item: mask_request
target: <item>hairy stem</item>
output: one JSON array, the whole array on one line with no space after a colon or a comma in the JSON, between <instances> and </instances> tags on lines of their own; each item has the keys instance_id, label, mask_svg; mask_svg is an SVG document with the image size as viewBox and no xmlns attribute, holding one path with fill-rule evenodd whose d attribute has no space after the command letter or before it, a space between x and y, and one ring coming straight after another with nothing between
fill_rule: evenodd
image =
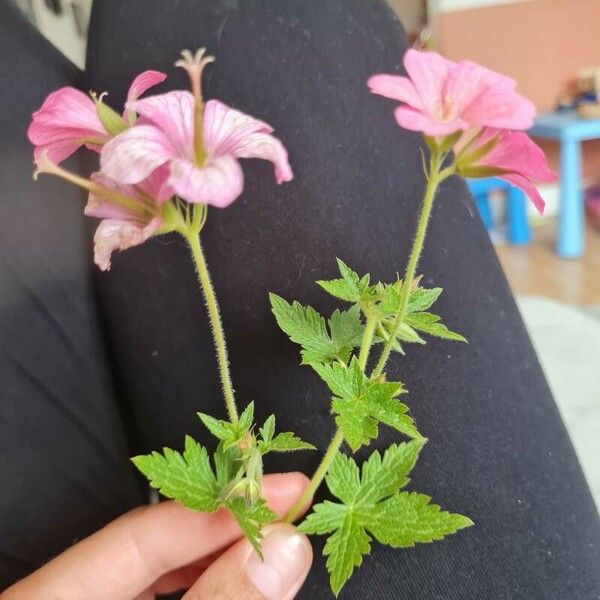
<instances>
[{"instance_id":1,"label":"hairy stem","mask_svg":"<svg viewBox=\"0 0 600 600\"><path fill-rule=\"evenodd\" d=\"M418 222L416 233L406 270L401 292L400 305L395 317L394 327L385 343L379 359L373 372L373 376L379 376L384 370L397 335L404 321L413 284L419 260L422 252L428 224L436 192L439 184L453 172L452 168L440 172L443 156L438 149L432 149L427 184L422 207Z\"/></svg>"},{"instance_id":2,"label":"hairy stem","mask_svg":"<svg viewBox=\"0 0 600 600\"><path fill-rule=\"evenodd\" d=\"M200 237L196 227L192 227L184 236L189 245L196 268L200 284L204 295L215 345L218 365L226 407L230 421L235 424L239 421L229 366L226 342L216 297L200 241Z\"/></svg>"},{"instance_id":3,"label":"hairy stem","mask_svg":"<svg viewBox=\"0 0 600 600\"><path fill-rule=\"evenodd\" d=\"M289 523L295 521L312 497L324 479L335 456L339 450L344 440L343 433L338 427L320 463L312 477L307 487L303 493L292 506L284 518L284 522ZM375 332L378 323L378 319L367 312L366 324L363 336L358 361L364 372Z\"/></svg>"}]
</instances>

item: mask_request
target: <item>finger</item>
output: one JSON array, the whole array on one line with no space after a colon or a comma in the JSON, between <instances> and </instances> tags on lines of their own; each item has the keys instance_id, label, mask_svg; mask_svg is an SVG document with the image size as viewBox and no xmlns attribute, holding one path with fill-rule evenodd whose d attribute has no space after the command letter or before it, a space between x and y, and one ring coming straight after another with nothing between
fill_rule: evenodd
<instances>
[{"instance_id":1,"label":"finger","mask_svg":"<svg viewBox=\"0 0 600 600\"><path fill-rule=\"evenodd\" d=\"M259 557L246 539L241 539L210 566L186 594L182 600L197 600L209 598L215 600L289 600L293 599L303 583L312 563L312 549L307 537L290 525L279 523L266 528L262 545L263 559Z\"/></svg>"},{"instance_id":2,"label":"finger","mask_svg":"<svg viewBox=\"0 0 600 600\"><path fill-rule=\"evenodd\" d=\"M193 511L173 502L165 502L154 506L135 509L71 548L30 576L7 591L6 600L37 597L56 598L67 600L85 598L91 600L129 600L139 595L163 575L186 565L229 545L242 534L230 514L223 510L210 514ZM285 513L306 487L307 478L300 473L266 475L264 479L264 492L269 506L280 515Z\"/></svg>"}]
</instances>

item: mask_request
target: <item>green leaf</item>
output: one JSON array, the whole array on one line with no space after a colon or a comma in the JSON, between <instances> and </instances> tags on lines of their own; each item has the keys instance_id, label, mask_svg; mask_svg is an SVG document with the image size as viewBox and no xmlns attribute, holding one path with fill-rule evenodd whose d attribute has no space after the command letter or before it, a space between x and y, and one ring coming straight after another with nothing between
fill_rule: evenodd
<instances>
[{"instance_id":1,"label":"green leaf","mask_svg":"<svg viewBox=\"0 0 600 600\"><path fill-rule=\"evenodd\" d=\"M360 347L364 328L360 318L361 312L359 307L356 305L345 311L335 310L329 321L329 326L333 343L338 349L338 354L343 350L347 349L348 355L353 347Z\"/></svg>"},{"instance_id":2,"label":"green leaf","mask_svg":"<svg viewBox=\"0 0 600 600\"><path fill-rule=\"evenodd\" d=\"M327 557L326 566L330 575L330 583L332 590L337 598L341 589L353 573L354 569L362 564L363 555L370 555L371 548L370 544L371 540L355 514L348 510L340 527L327 540L323 552Z\"/></svg>"},{"instance_id":3,"label":"green leaf","mask_svg":"<svg viewBox=\"0 0 600 600\"><path fill-rule=\"evenodd\" d=\"M369 519L368 529L379 542L395 548L406 547L411 547L417 543L426 543L443 539L445 536L472 525L472 521L464 516L442 511L438 505L429 503L431 498L423 494L404 492L390 497L376 507Z\"/></svg>"},{"instance_id":4,"label":"green leaf","mask_svg":"<svg viewBox=\"0 0 600 600\"><path fill-rule=\"evenodd\" d=\"M268 444L272 440L275 430L276 419L274 413L268 417L263 426L259 428L259 432L261 437L264 442Z\"/></svg>"},{"instance_id":5,"label":"green leaf","mask_svg":"<svg viewBox=\"0 0 600 600\"><path fill-rule=\"evenodd\" d=\"M439 338L450 340L466 342L467 340L459 334L451 331L444 325L440 321L440 317L427 312L421 312L408 315L405 318L406 323L417 330Z\"/></svg>"},{"instance_id":6,"label":"green leaf","mask_svg":"<svg viewBox=\"0 0 600 600\"><path fill-rule=\"evenodd\" d=\"M214 474L211 468L207 450L187 435L185 441L185 449L183 455L169 448L163 448L163 454L158 452L134 457L132 461L139 470L148 478L151 486L157 489L166 497L176 500L190 508L205 512L211 512L217 509L219 505L219 488Z\"/></svg>"},{"instance_id":7,"label":"green leaf","mask_svg":"<svg viewBox=\"0 0 600 600\"><path fill-rule=\"evenodd\" d=\"M231 482L239 468L239 460L241 457L241 452L236 448L232 448L226 449L223 440L218 445L213 457L213 461L215 466L215 472L219 490L222 490Z\"/></svg>"},{"instance_id":8,"label":"green leaf","mask_svg":"<svg viewBox=\"0 0 600 600\"><path fill-rule=\"evenodd\" d=\"M253 425L254 415L254 402L250 402L243 411L239 417L238 428L241 433L245 433L251 429Z\"/></svg>"},{"instance_id":9,"label":"green leaf","mask_svg":"<svg viewBox=\"0 0 600 600\"><path fill-rule=\"evenodd\" d=\"M348 509L344 504L340 504L325 500L324 502L314 506L313 510L297 528L300 531L307 534L324 534L333 532L340 527Z\"/></svg>"},{"instance_id":10,"label":"green leaf","mask_svg":"<svg viewBox=\"0 0 600 600\"><path fill-rule=\"evenodd\" d=\"M330 337L325 320L316 310L309 306L303 306L295 301L291 304L275 294L270 293L270 299L273 313L279 326L289 337L293 341L302 347L303 364L322 363L338 360L346 362L349 357L353 346L357 344L362 332L359 314L356 310L342 312L338 310L334 312L329 322L332 332Z\"/></svg>"},{"instance_id":11,"label":"green leaf","mask_svg":"<svg viewBox=\"0 0 600 600\"><path fill-rule=\"evenodd\" d=\"M443 289L438 287L429 289L418 287L416 289L412 290L409 298L408 311L410 313L423 311L431 307L441 294Z\"/></svg>"},{"instance_id":12,"label":"green leaf","mask_svg":"<svg viewBox=\"0 0 600 600\"><path fill-rule=\"evenodd\" d=\"M285 452L305 450L316 450L315 446L309 443L304 441L291 432L283 432L274 437L271 441L267 443L262 441L262 440L257 443L262 454L270 452Z\"/></svg>"},{"instance_id":13,"label":"green leaf","mask_svg":"<svg viewBox=\"0 0 600 600\"><path fill-rule=\"evenodd\" d=\"M324 290L333 296L349 302L358 303L369 291L370 276L366 275L362 278L345 264L339 257L337 261L342 278L325 281L321 280L317 282Z\"/></svg>"},{"instance_id":14,"label":"green leaf","mask_svg":"<svg viewBox=\"0 0 600 600\"><path fill-rule=\"evenodd\" d=\"M353 451L367 444L378 436L378 423L381 422L396 429L402 433L414 438L421 438L411 417L407 415L408 407L395 399L398 395L405 392L402 384L370 380L363 374L357 359L353 358L348 367L338 363L312 365L314 369L325 382L333 393L332 410L336 415L335 421L342 431L345 440Z\"/></svg>"},{"instance_id":15,"label":"green leaf","mask_svg":"<svg viewBox=\"0 0 600 600\"><path fill-rule=\"evenodd\" d=\"M227 440L235 435L235 429L232 423L227 421L219 420L205 413L198 412L197 414L201 421L214 436L221 440Z\"/></svg>"},{"instance_id":16,"label":"green leaf","mask_svg":"<svg viewBox=\"0 0 600 600\"><path fill-rule=\"evenodd\" d=\"M331 534L326 541L324 552L332 590L337 595L356 567L362 563L363 556L370 553L370 535L381 543L396 547L407 547L440 539L472 524L471 520L461 515L441 511L439 506L431 504L429 496L399 491L409 482L408 475L415 464L424 441L414 441L390 446L383 455L376 451L363 463L361 472L353 459L338 453L334 459L326 477L327 484L332 494L341 500L343 504L327 501L317 504L297 529L308 534Z\"/></svg>"},{"instance_id":17,"label":"green leaf","mask_svg":"<svg viewBox=\"0 0 600 600\"><path fill-rule=\"evenodd\" d=\"M252 504L248 504L243 498L238 497L228 500L225 504L228 509L232 513L245 535L248 539L259 556L262 558L260 543L262 539L262 534L261 529L267 524L272 522L277 518L277 514L270 510L262 498Z\"/></svg>"},{"instance_id":18,"label":"green leaf","mask_svg":"<svg viewBox=\"0 0 600 600\"><path fill-rule=\"evenodd\" d=\"M263 454L270 452L286 452L304 450L312 450L317 449L311 444L304 441L291 432L283 432L274 437L276 420L274 415L271 415L265 422L264 426L258 429L261 437L258 441L258 445L259 451Z\"/></svg>"}]
</instances>

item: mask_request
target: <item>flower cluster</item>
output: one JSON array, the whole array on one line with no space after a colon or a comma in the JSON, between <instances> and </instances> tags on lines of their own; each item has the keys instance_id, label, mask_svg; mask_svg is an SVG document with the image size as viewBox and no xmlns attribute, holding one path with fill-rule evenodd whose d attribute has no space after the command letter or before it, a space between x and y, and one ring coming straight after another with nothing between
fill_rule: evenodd
<instances>
[{"instance_id":1,"label":"flower cluster","mask_svg":"<svg viewBox=\"0 0 600 600\"><path fill-rule=\"evenodd\" d=\"M69 86L51 93L34 116L27 135L35 147L34 155L38 172L55 174L87 189L90 194L84 214L101 219L94 238L95 263L103 270L109 270L112 252L141 244L150 237L173 229L167 208L178 197L190 203L226 207L243 192L243 173L237 158L261 158L273 162L277 183L289 182L293 176L284 146L272 135L273 129L266 123L234 109L217 100L202 101L201 78L204 67L214 59L200 50L194 55L185 50L178 64L189 73L192 92L181 90L140 98L151 87L165 80L166 75L156 71L146 71L135 78L129 90L123 113L119 115L94 94L87 95ZM64 170L58 165L82 146L100 153L100 170L86 179Z\"/></svg>"},{"instance_id":2,"label":"flower cluster","mask_svg":"<svg viewBox=\"0 0 600 600\"><path fill-rule=\"evenodd\" d=\"M522 130L531 128L536 109L529 100L515 93L516 81L469 61L453 62L434 52L421 52L409 48L404 57L404 67L409 77L384 74L375 75L369 79L368 84L372 92L402 102L395 110L395 118L399 125L407 129L418 131L431 138L440 146L456 146L456 171L464 177L482 177L497 176L521 188L529 197L539 212L543 213L544 203L533 182L554 182L557 176L548 169L543 152Z\"/></svg>"}]
</instances>

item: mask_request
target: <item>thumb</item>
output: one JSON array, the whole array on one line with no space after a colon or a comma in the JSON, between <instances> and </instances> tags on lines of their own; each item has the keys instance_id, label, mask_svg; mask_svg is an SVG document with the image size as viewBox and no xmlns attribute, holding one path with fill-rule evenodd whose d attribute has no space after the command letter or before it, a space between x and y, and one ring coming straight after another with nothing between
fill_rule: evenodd
<instances>
[{"instance_id":1,"label":"thumb","mask_svg":"<svg viewBox=\"0 0 600 600\"><path fill-rule=\"evenodd\" d=\"M209 598L217 600L289 600L293 599L303 583L312 562L312 549L307 537L290 525L280 523L269 526L264 530L265 536L262 543L263 561L255 552L247 540L243 538L224 553L207 569L183 598L183 600L197 600Z\"/></svg>"}]
</instances>

